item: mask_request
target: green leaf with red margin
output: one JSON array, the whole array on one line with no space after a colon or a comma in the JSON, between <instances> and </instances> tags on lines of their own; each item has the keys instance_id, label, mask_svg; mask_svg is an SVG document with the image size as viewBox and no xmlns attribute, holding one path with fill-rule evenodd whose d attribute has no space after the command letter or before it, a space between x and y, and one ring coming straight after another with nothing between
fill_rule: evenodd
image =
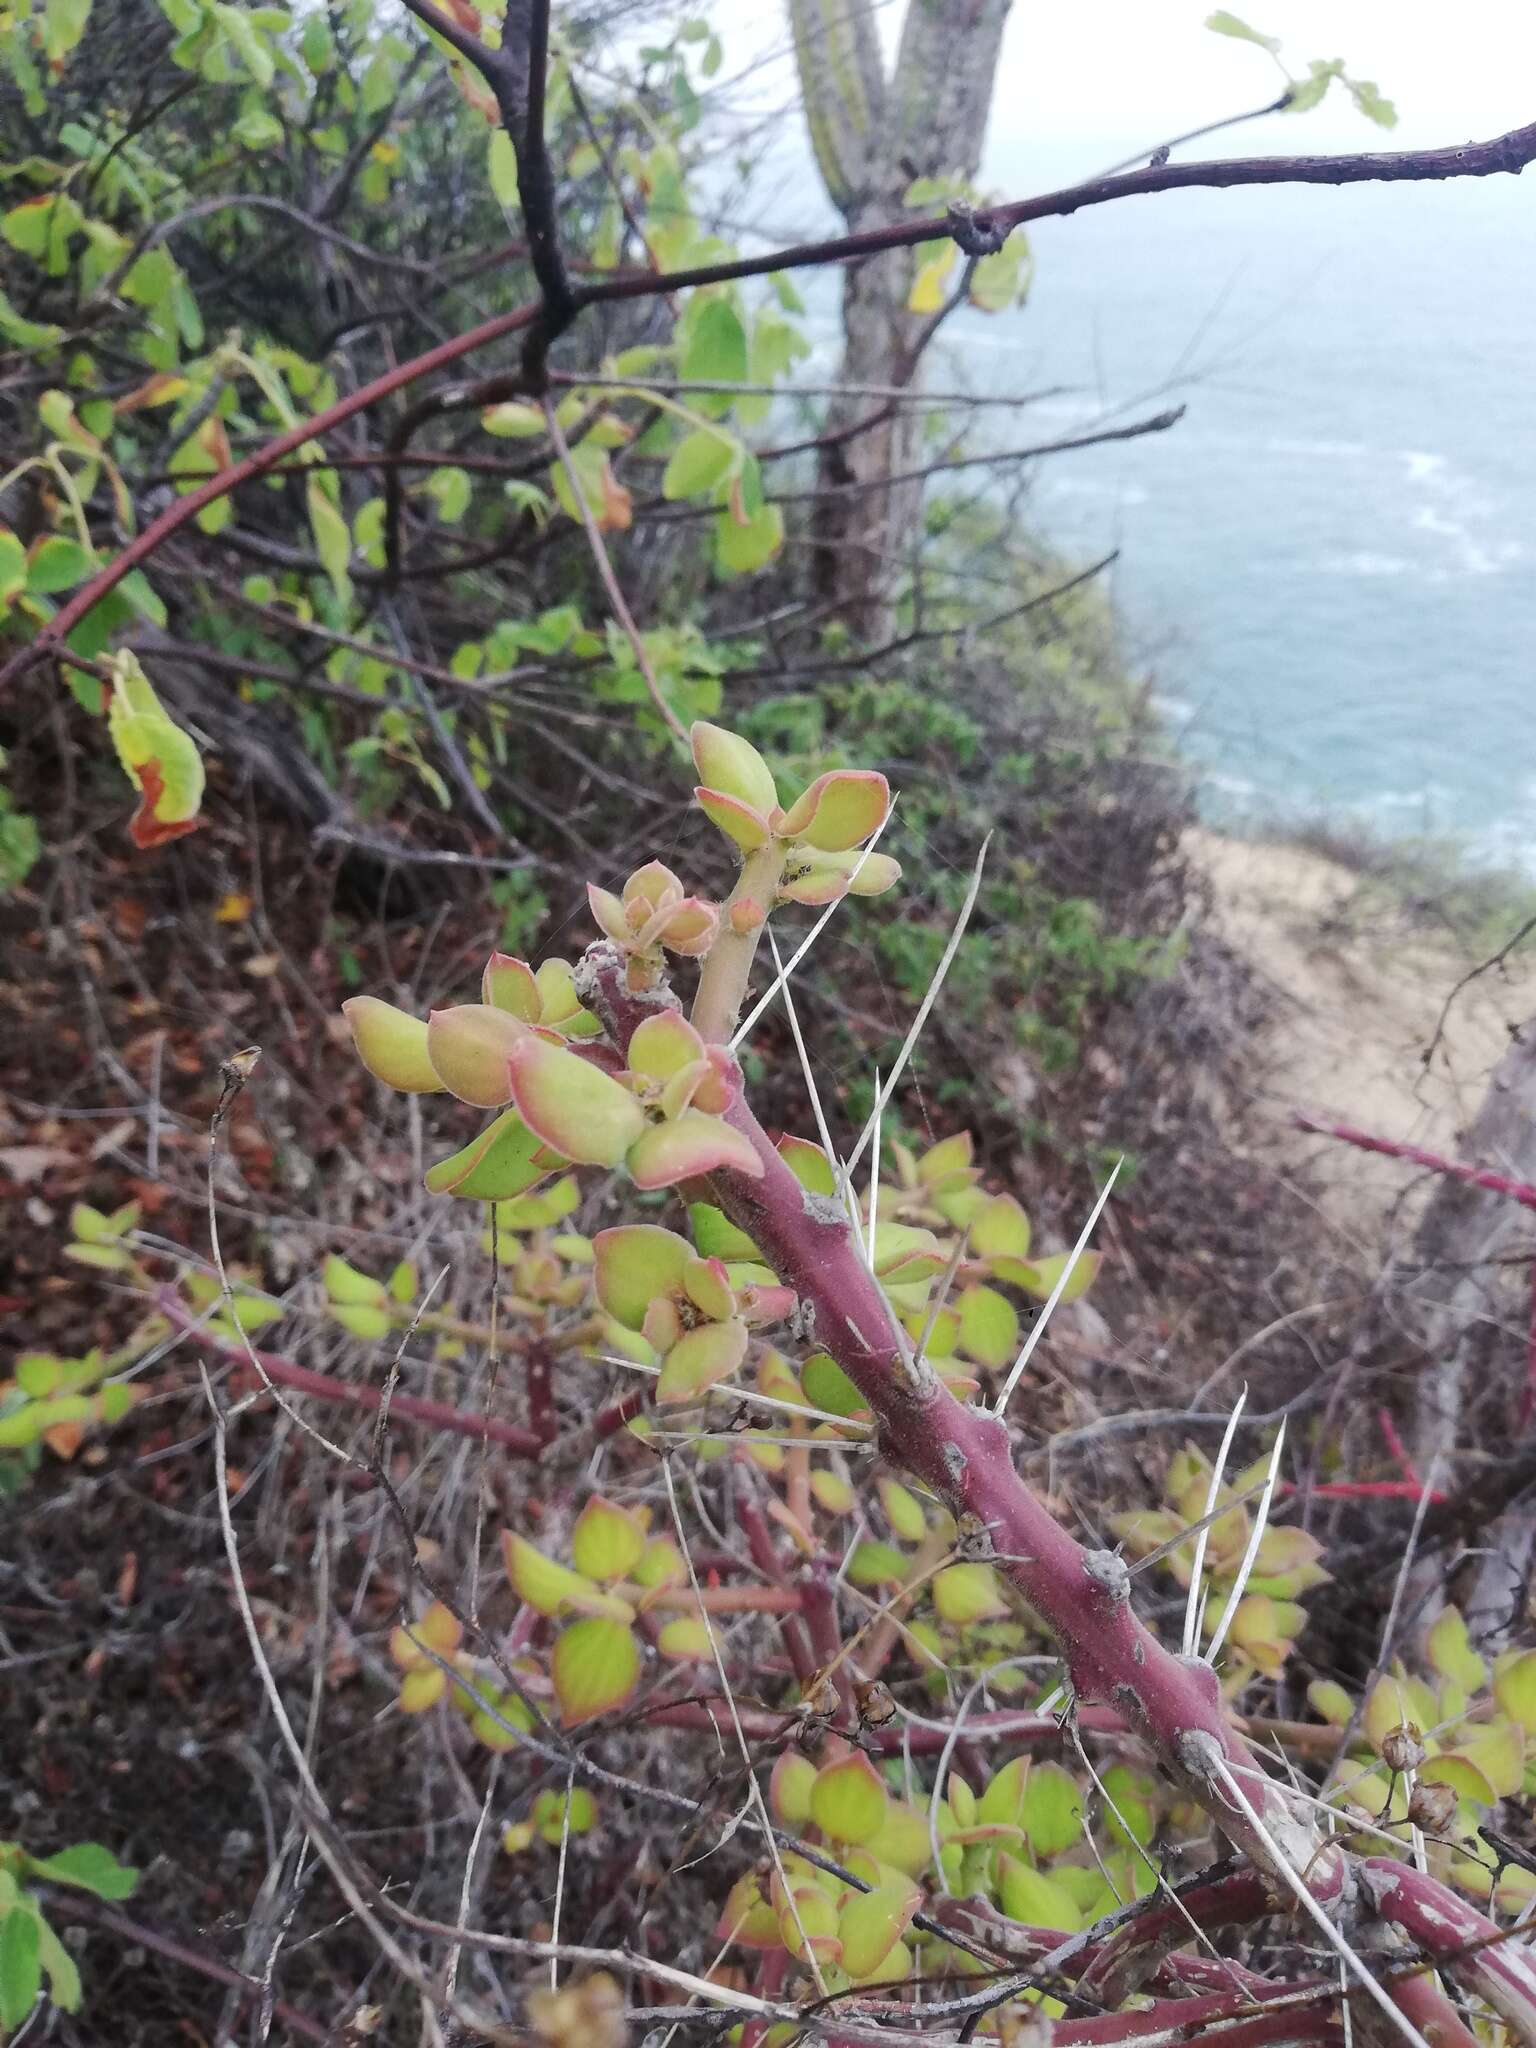
<instances>
[{"instance_id":1,"label":"green leaf with red margin","mask_svg":"<svg viewBox=\"0 0 1536 2048\"><path fill-rule=\"evenodd\" d=\"M810 785L785 816L779 829L784 837L799 838L819 850L830 852L847 851L863 843L881 826L889 808L889 786L885 777L874 771L829 771Z\"/></svg>"},{"instance_id":2,"label":"green leaf with red margin","mask_svg":"<svg viewBox=\"0 0 1536 2048\"><path fill-rule=\"evenodd\" d=\"M894 1948L918 1909L920 1898L913 1888L881 1887L871 1891L845 1895L839 1916L838 1931L842 1947L840 1966L854 1982L871 1978Z\"/></svg>"},{"instance_id":3,"label":"green leaf with red margin","mask_svg":"<svg viewBox=\"0 0 1536 2048\"><path fill-rule=\"evenodd\" d=\"M777 787L766 760L751 743L723 728L699 720L691 727L690 738L695 763L702 782L711 790L718 791L766 816L778 807Z\"/></svg>"},{"instance_id":4,"label":"green leaf with red margin","mask_svg":"<svg viewBox=\"0 0 1536 2048\"><path fill-rule=\"evenodd\" d=\"M550 1151L513 1110L505 1110L463 1149L436 1163L424 1177L428 1192L491 1202L507 1201L528 1191L566 1162Z\"/></svg>"},{"instance_id":5,"label":"green leaf with red margin","mask_svg":"<svg viewBox=\"0 0 1536 2048\"><path fill-rule=\"evenodd\" d=\"M690 1108L675 1120L647 1128L628 1152L627 1167L636 1186L646 1190L660 1189L725 1168L756 1179L763 1176L764 1167L747 1137L721 1119Z\"/></svg>"},{"instance_id":6,"label":"green leaf with red margin","mask_svg":"<svg viewBox=\"0 0 1536 2048\"><path fill-rule=\"evenodd\" d=\"M888 1790L866 1756L856 1750L818 1771L810 1796L810 1814L823 1833L836 1842L859 1844L877 1836L890 1804Z\"/></svg>"},{"instance_id":7,"label":"green leaf with red margin","mask_svg":"<svg viewBox=\"0 0 1536 2048\"><path fill-rule=\"evenodd\" d=\"M551 1616L572 1612L628 1623L635 1609L619 1596L604 1591L594 1581L549 1558L520 1536L504 1530L501 1538L504 1561L510 1583L520 1599L540 1614Z\"/></svg>"},{"instance_id":8,"label":"green leaf with red margin","mask_svg":"<svg viewBox=\"0 0 1536 2048\"><path fill-rule=\"evenodd\" d=\"M1026 1292L1042 1300L1049 1298L1072 1254L1063 1252L1030 1262L1015 1272L1006 1271L1001 1265L996 1269L999 1277L1009 1278ZM1097 1274L1103 1255L1093 1251L1085 1251L1078 1256L1059 1299L1060 1306L1074 1302L1087 1292Z\"/></svg>"},{"instance_id":9,"label":"green leaf with red margin","mask_svg":"<svg viewBox=\"0 0 1536 2048\"><path fill-rule=\"evenodd\" d=\"M588 1500L572 1530L572 1557L577 1572L591 1579L607 1583L625 1579L638 1564L646 1548L646 1532L638 1517L631 1511L596 1494Z\"/></svg>"},{"instance_id":10,"label":"green leaf with red margin","mask_svg":"<svg viewBox=\"0 0 1536 2048\"><path fill-rule=\"evenodd\" d=\"M998 1195L987 1201L972 1220L969 1243L971 1251L979 1258L989 1259L1004 1256L1020 1260L1027 1259L1031 1242L1031 1228L1028 1216L1016 1199L1008 1195Z\"/></svg>"},{"instance_id":11,"label":"green leaf with red margin","mask_svg":"<svg viewBox=\"0 0 1536 2048\"><path fill-rule=\"evenodd\" d=\"M654 1394L658 1404L690 1400L740 1368L748 1347L747 1326L734 1318L724 1322L708 1323L684 1334L665 1356Z\"/></svg>"},{"instance_id":12,"label":"green leaf with red margin","mask_svg":"<svg viewBox=\"0 0 1536 2048\"><path fill-rule=\"evenodd\" d=\"M791 1135L784 1135L778 1142L776 1150L802 1186L812 1193L833 1197L838 1193L834 1167L820 1144Z\"/></svg>"},{"instance_id":13,"label":"green leaf with red margin","mask_svg":"<svg viewBox=\"0 0 1536 2048\"><path fill-rule=\"evenodd\" d=\"M633 1095L611 1075L576 1054L530 1034L516 1047L509 1065L514 1100L528 1126L573 1162L612 1167L620 1163L646 1129L644 1113Z\"/></svg>"},{"instance_id":14,"label":"green leaf with red margin","mask_svg":"<svg viewBox=\"0 0 1536 2048\"><path fill-rule=\"evenodd\" d=\"M978 1283L965 1289L957 1304L960 1320L959 1347L970 1359L996 1370L1011 1362L1017 1354L1019 1341L1019 1315L1003 1294Z\"/></svg>"},{"instance_id":15,"label":"green leaf with red margin","mask_svg":"<svg viewBox=\"0 0 1536 2048\"><path fill-rule=\"evenodd\" d=\"M775 1817L785 1827L798 1830L811 1817L811 1798L816 1776L816 1768L807 1757L792 1749L783 1749L775 1762L770 1779L769 1802Z\"/></svg>"},{"instance_id":16,"label":"green leaf with red margin","mask_svg":"<svg viewBox=\"0 0 1536 2048\"><path fill-rule=\"evenodd\" d=\"M528 1027L504 1010L481 1003L457 1005L430 1013L427 1026L428 1057L441 1083L457 1099L482 1108L499 1108L512 1100L511 1057L528 1033Z\"/></svg>"},{"instance_id":17,"label":"green leaf with red margin","mask_svg":"<svg viewBox=\"0 0 1536 2048\"><path fill-rule=\"evenodd\" d=\"M666 1011L644 1018L632 1035L627 1055L630 1069L650 1080L665 1082L682 1069L705 1057L705 1042L697 1030L678 1012Z\"/></svg>"},{"instance_id":18,"label":"green leaf with red margin","mask_svg":"<svg viewBox=\"0 0 1536 2048\"><path fill-rule=\"evenodd\" d=\"M653 1225L627 1225L600 1231L594 1239L596 1296L606 1312L628 1328L639 1330L652 1300L676 1294L693 1253L686 1241L675 1233Z\"/></svg>"},{"instance_id":19,"label":"green leaf with red margin","mask_svg":"<svg viewBox=\"0 0 1536 2048\"><path fill-rule=\"evenodd\" d=\"M541 1022L543 1004L538 980L529 964L513 956L494 952L487 963L482 979L482 1003L511 1015L528 1024Z\"/></svg>"},{"instance_id":20,"label":"green leaf with red margin","mask_svg":"<svg viewBox=\"0 0 1536 2048\"><path fill-rule=\"evenodd\" d=\"M770 826L762 813L728 793L699 786L694 791L695 798L706 817L745 854L755 851L765 844L770 836Z\"/></svg>"},{"instance_id":21,"label":"green leaf with red margin","mask_svg":"<svg viewBox=\"0 0 1536 2048\"><path fill-rule=\"evenodd\" d=\"M551 1675L564 1727L575 1726L622 1706L634 1692L641 1673L641 1653L632 1631L623 1622L599 1616L588 1616L563 1631L555 1643L551 1663Z\"/></svg>"},{"instance_id":22,"label":"green leaf with red margin","mask_svg":"<svg viewBox=\"0 0 1536 2048\"><path fill-rule=\"evenodd\" d=\"M397 1007L373 996L356 996L343 1003L342 1011L352 1032L356 1050L368 1071L387 1085L408 1093L443 1092L443 1086L428 1056L428 1025Z\"/></svg>"}]
</instances>

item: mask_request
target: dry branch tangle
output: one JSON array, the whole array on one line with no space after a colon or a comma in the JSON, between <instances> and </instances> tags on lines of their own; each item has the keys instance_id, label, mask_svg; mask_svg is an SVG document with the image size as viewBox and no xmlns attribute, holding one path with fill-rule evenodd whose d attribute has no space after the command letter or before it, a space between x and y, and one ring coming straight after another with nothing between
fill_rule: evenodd
<instances>
[{"instance_id":1,"label":"dry branch tangle","mask_svg":"<svg viewBox=\"0 0 1536 2048\"><path fill-rule=\"evenodd\" d=\"M949 235L950 223L943 217L901 221L878 230L792 246L760 256L662 274L650 271L619 272L562 300L551 301L547 282L540 300L493 318L366 383L171 504L111 561L78 589L38 634L0 667L0 688L59 646L87 612L197 513L246 481L266 475L284 457L421 378L493 341L542 322L546 339L548 307L573 319L591 305L802 268L855 262L884 250L911 247ZM1006 229L1125 198L1172 190L1291 183L1334 184L1518 174L1536 158L1535 122L1484 143L1412 152L1285 158L1250 158L1158 165L992 208L985 224ZM411 0L412 9L477 64L489 54L441 15L430 0Z\"/></svg>"},{"instance_id":2,"label":"dry branch tangle","mask_svg":"<svg viewBox=\"0 0 1536 2048\"><path fill-rule=\"evenodd\" d=\"M711 1199L753 1240L810 1313L810 1330L861 1391L875 1416L882 1453L928 1486L956 1518L965 1555L994 1563L1046 1626L1063 1654L1077 1697L1111 1704L1143 1739L1165 1773L1203 1807L1260 1874L1272 1911L1290 1906L1298 1879L1324 1909L1392 1920L1492 2004L1524 2041L1536 2048L1536 1966L1528 1951L1434 1879L1384 1859L1357 1859L1322 1833L1308 1805L1244 1758L1209 1665L1168 1652L1131 1610L1129 1570L1115 1553L1088 1551L1055 1522L1014 1469L1007 1427L999 1417L960 1402L907 1347L839 1209L806 1191L782 1159L743 1097L726 1114L759 1156L762 1178L721 1171L710 1178ZM590 947L577 972L577 990L598 1014L621 1052L645 1017L677 1003L666 989L637 997L626 988L624 963L613 945ZM1243 1812L1222 1780L1239 1778L1251 1811Z\"/></svg>"}]
</instances>

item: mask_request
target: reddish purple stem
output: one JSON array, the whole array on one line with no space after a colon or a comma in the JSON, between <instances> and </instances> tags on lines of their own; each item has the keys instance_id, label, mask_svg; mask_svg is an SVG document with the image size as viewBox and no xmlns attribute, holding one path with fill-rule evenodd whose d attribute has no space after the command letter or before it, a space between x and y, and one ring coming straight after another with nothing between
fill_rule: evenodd
<instances>
[{"instance_id":1,"label":"reddish purple stem","mask_svg":"<svg viewBox=\"0 0 1536 2048\"><path fill-rule=\"evenodd\" d=\"M520 1456L538 1459L547 1447L544 1438L529 1430L495 1417L463 1411L444 1403L398 1391L390 1399L390 1414L432 1428L497 1443ZM255 1349L254 1356L269 1379L276 1384L326 1402L371 1413L379 1410L383 1390L370 1384L344 1382L305 1367L281 1355ZM205 1348L237 1362L248 1358L245 1350L201 1326L172 1290L164 1289L156 1303L174 1325Z\"/></svg>"},{"instance_id":2,"label":"reddish purple stem","mask_svg":"<svg viewBox=\"0 0 1536 2048\"><path fill-rule=\"evenodd\" d=\"M1449 1160L1438 1154L1405 1142L1379 1137L1352 1126L1332 1122L1297 1111L1292 1113L1291 1121L1296 1128L1342 1142L1361 1150L1391 1157L1508 1197L1525 1207L1536 1210L1536 1185L1516 1180L1488 1169Z\"/></svg>"}]
</instances>

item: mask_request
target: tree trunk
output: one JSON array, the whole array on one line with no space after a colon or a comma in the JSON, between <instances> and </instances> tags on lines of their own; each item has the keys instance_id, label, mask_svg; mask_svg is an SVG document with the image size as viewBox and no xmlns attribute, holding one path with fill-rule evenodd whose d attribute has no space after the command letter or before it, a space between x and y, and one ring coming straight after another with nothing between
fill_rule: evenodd
<instances>
[{"instance_id":1,"label":"tree trunk","mask_svg":"<svg viewBox=\"0 0 1536 2048\"><path fill-rule=\"evenodd\" d=\"M813 148L829 196L853 234L886 225L909 212L904 193L916 178L974 179L980 162L1001 39L1011 0L908 0L894 71L888 72L880 49L872 0L788 0L803 102ZM867 641L889 636L893 592L920 530L921 481L891 481L918 466L922 435L918 408L852 388L833 401L826 415L818 481L821 492L813 527L816 593ZM915 389L921 381L921 351L933 318L906 310L921 252L893 251L844 267L840 384L883 391Z\"/></svg>"},{"instance_id":2,"label":"tree trunk","mask_svg":"<svg viewBox=\"0 0 1536 2048\"><path fill-rule=\"evenodd\" d=\"M1511 1332L1519 1332L1518 1353L1523 1358L1536 1333L1531 1331L1533 1270L1527 1257L1536 1228L1536 1212L1498 1193L1443 1177L1424 1212L1414 1242L1418 1275L1408 1290L1427 1361L1416 1392L1415 1453L1422 1473L1439 1457L1441 1485L1454 1477L1450 1459L1466 1442L1475 1404L1488 1395L1496 1406L1496 1424L1482 1433L1506 1446L1515 1429L1524 1391L1500 1365L1511 1356ZM1495 1070L1482 1106L1465 1136L1465 1157L1516 1180L1536 1184L1536 1025L1534 1018L1517 1036ZM1536 1517L1528 1504L1511 1507L1484 1531L1459 1591L1475 1635L1495 1643L1519 1617L1517 1611L1536 1547Z\"/></svg>"}]
</instances>

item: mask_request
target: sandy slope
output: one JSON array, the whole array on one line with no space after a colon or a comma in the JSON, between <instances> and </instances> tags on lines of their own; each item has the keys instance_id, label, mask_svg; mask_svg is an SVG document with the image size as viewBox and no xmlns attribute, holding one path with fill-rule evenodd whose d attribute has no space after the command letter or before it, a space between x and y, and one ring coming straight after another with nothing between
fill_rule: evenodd
<instances>
[{"instance_id":1,"label":"sandy slope","mask_svg":"<svg viewBox=\"0 0 1536 2048\"><path fill-rule=\"evenodd\" d=\"M1444 1000L1471 961L1394 913L1361 915L1359 874L1319 855L1292 846L1231 840L1203 830L1190 834L1189 844L1211 881L1218 929L1267 981L1277 1000L1255 1075L1256 1105L1281 1128L1295 1106L1457 1156L1460 1130L1477 1110L1489 1073L1508 1045L1510 1029L1536 1016L1536 937L1519 949L1506 970L1483 975L1458 996L1431 1066L1423 1065ZM1412 1180L1412 1170L1335 1145L1317 1158L1318 1141L1292 1133L1280 1149L1294 1157L1299 1144L1318 1161L1335 1193L1330 1205L1340 1222L1351 1207L1390 1201Z\"/></svg>"}]
</instances>

